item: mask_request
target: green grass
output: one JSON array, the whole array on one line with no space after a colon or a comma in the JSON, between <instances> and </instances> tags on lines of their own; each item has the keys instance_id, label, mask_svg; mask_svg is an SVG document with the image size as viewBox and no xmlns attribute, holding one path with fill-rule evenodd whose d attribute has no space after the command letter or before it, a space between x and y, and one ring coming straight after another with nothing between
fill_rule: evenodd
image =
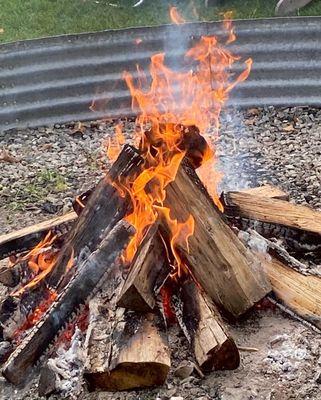
<instances>
[{"instance_id":1,"label":"green grass","mask_svg":"<svg viewBox=\"0 0 321 400\"><path fill-rule=\"evenodd\" d=\"M156 25L169 22L168 9L170 4L178 6L185 18L190 21L201 20L217 20L224 10L233 10L235 18L256 18L273 16L276 0L224 0L224 7L204 7L204 0L144 0L143 4L136 8L130 7L138 0L11 0L0 0L0 26L4 31L0 36L0 42L4 42L69 33L75 33L136 26ZM321 1L315 0L301 11L299 15L321 15ZM109 4L115 3L120 7L114 7Z\"/></svg>"}]
</instances>

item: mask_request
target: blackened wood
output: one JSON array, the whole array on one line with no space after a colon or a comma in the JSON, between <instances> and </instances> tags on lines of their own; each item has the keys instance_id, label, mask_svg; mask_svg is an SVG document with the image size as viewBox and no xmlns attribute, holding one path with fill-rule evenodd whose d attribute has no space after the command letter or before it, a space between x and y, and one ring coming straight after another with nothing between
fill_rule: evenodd
<instances>
[{"instance_id":1,"label":"blackened wood","mask_svg":"<svg viewBox=\"0 0 321 400\"><path fill-rule=\"evenodd\" d=\"M190 215L194 218L195 227L194 234L188 238L188 247L184 244L179 245L177 249L197 281L211 299L235 316L241 315L267 294L272 289L259 262L243 244L226 223L224 217L214 204L193 168L184 163L179 169L175 180L167 186L165 204L171 211L171 217L181 222L186 221ZM162 220L161 228L166 236L170 238L170 230L164 218Z\"/></svg>"},{"instance_id":2,"label":"blackened wood","mask_svg":"<svg viewBox=\"0 0 321 400\"><path fill-rule=\"evenodd\" d=\"M149 230L146 236L136 252L134 259L130 267L129 272L121 291L118 302L118 306L142 312L149 312L154 309L156 300L157 293L168 276L170 272L170 268L165 247L163 242L158 232L158 224L154 224Z\"/></svg>"},{"instance_id":3,"label":"blackened wood","mask_svg":"<svg viewBox=\"0 0 321 400\"><path fill-rule=\"evenodd\" d=\"M38 324L34 326L28 335L11 355L3 369L3 375L10 383L19 384L25 380L32 366L34 365L58 332L68 320L71 315L79 306L85 302L88 297L93 294L93 291L106 272L114 263L119 262L119 258L124 248L127 244L134 230L121 220L105 237L96 251L94 251L84 264L80 266L78 272L69 283L65 289L58 297Z\"/></svg>"},{"instance_id":4,"label":"blackened wood","mask_svg":"<svg viewBox=\"0 0 321 400\"><path fill-rule=\"evenodd\" d=\"M178 294L173 298L173 303L178 321L183 331L193 350L197 362L203 372L208 372L215 370L235 369L239 366L240 358L238 350L233 339L229 336L217 309L201 291L192 279L189 279L184 282L179 284Z\"/></svg>"},{"instance_id":5,"label":"blackened wood","mask_svg":"<svg viewBox=\"0 0 321 400\"><path fill-rule=\"evenodd\" d=\"M28 250L36 245L45 237L49 230L52 230L53 232L58 234L65 233L73 221L77 218L77 213L71 212L66 214L34 225L6 234L0 236L0 259L6 258L12 254L16 254Z\"/></svg>"},{"instance_id":6,"label":"blackened wood","mask_svg":"<svg viewBox=\"0 0 321 400\"><path fill-rule=\"evenodd\" d=\"M65 285L65 281L62 281L68 262L73 254L76 260L85 247L91 252L95 250L101 240L101 236L106 233L119 221L123 218L128 210L129 202L127 197L121 197L117 189L109 183L117 180L121 180L126 177L133 176L139 170L142 160L138 153L133 147L126 145L113 165L107 176L102 179L91 194L87 203L68 235L64 244L60 252L54 269L47 279L48 286L56 288L60 285L59 291Z\"/></svg>"},{"instance_id":7,"label":"blackened wood","mask_svg":"<svg viewBox=\"0 0 321 400\"><path fill-rule=\"evenodd\" d=\"M0 269L0 281L4 286L13 288L14 287L18 285L20 281L23 276L23 268L22 266L19 262L18 264L11 266L5 266L1 268Z\"/></svg>"}]
</instances>

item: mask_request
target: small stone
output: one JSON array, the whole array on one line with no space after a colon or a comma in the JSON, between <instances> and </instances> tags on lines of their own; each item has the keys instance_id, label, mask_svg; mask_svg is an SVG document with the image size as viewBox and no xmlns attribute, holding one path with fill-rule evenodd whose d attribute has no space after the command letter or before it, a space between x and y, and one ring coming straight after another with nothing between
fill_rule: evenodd
<instances>
[{"instance_id":1,"label":"small stone","mask_svg":"<svg viewBox=\"0 0 321 400\"><path fill-rule=\"evenodd\" d=\"M175 376L180 378L183 379L190 377L194 370L195 364L189 361L184 361L175 369L174 374Z\"/></svg>"}]
</instances>

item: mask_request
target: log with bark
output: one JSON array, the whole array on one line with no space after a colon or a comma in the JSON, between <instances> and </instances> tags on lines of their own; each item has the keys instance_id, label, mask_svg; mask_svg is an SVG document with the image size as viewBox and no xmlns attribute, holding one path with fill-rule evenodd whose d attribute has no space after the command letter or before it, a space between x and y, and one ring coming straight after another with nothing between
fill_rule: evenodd
<instances>
[{"instance_id":1,"label":"log with bark","mask_svg":"<svg viewBox=\"0 0 321 400\"><path fill-rule=\"evenodd\" d=\"M31 330L22 342L11 355L5 365L2 372L5 378L10 382L18 385L26 379L31 368L37 361L41 355L52 341L57 333L66 323L73 312L93 294L95 288L108 270L115 263L119 263L119 258L124 248L127 244L133 232L133 228L129 226L125 221L120 221L106 234L100 245L80 267L75 275L64 290L42 318Z\"/></svg>"},{"instance_id":2,"label":"log with bark","mask_svg":"<svg viewBox=\"0 0 321 400\"><path fill-rule=\"evenodd\" d=\"M178 290L172 301L178 321L184 333L194 352L195 358L202 371L207 372L214 370L236 369L239 365L240 359L238 350L233 340L228 334L218 311L192 279L188 279L181 283L180 282Z\"/></svg>"},{"instance_id":3,"label":"log with bark","mask_svg":"<svg viewBox=\"0 0 321 400\"><path fill-rule=\"evenodd\" d=\"M183 163L179 169L175 180L167 186L165 205L171 209L171 217L183 222L192 214L195 225L194 234L188 238L188 248L185 244L178 246L178 251L197 281L212 300L224 308L235 317L241 315L267 294L271 288L258 259L244 246L225 221L223 216L213 202L194 170L187 163ZM170 236L170 230L163 218L160 230L165 235Z\"/></svg>"},{"instance_id":4,"label":"log with bark","mask_svg":"<svg viewBox=\"0 0 321 400\"><path fill-rule=\"evenodd\" d=\"M170 267L165 246L158 231L158 225L156 222L149 230L136 253L121 291L119 295L118 306L142 312L150 312L154 309L156 302L156 298L160 289L170 272Z\"/></svg>"}]
</instances>

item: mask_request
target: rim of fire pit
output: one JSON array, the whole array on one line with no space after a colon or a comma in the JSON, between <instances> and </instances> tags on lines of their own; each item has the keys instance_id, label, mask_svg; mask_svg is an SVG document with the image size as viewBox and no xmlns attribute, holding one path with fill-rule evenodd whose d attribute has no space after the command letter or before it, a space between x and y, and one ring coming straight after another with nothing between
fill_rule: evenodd
<instances>
[{"instance_id":1,"label":"rim of fire pit","mask_svg":"<svg viewBox=\"0 0 321 400\"><path fill-rule=\"evenodd\" d=\"M180 25L164 25L152 27L144 27L60 36L4 44L0 46L0 131L16 128L32 127L51 124L104 118L132 116L131 101L129 93L122 79L122 73L125 69L134 73L137 63L147 70L151 55L157 52L166 51L167 63L178 66L184 52L184 46L178 46L180 42L187 44L196 40L202 35L221 34L220 22L203 22ZM253 58L253 67L249 78L234 90L228 104L235 107L270 106L321 106L321 17L293 17L234 21L238 40L229 47L236 54L240 55L243 61L248 57ZM89 109L94 98L95 108L101 110L93 112ZM240 71L243 65L238 63L233 70Z\"/></svg>"}]
</instances>

